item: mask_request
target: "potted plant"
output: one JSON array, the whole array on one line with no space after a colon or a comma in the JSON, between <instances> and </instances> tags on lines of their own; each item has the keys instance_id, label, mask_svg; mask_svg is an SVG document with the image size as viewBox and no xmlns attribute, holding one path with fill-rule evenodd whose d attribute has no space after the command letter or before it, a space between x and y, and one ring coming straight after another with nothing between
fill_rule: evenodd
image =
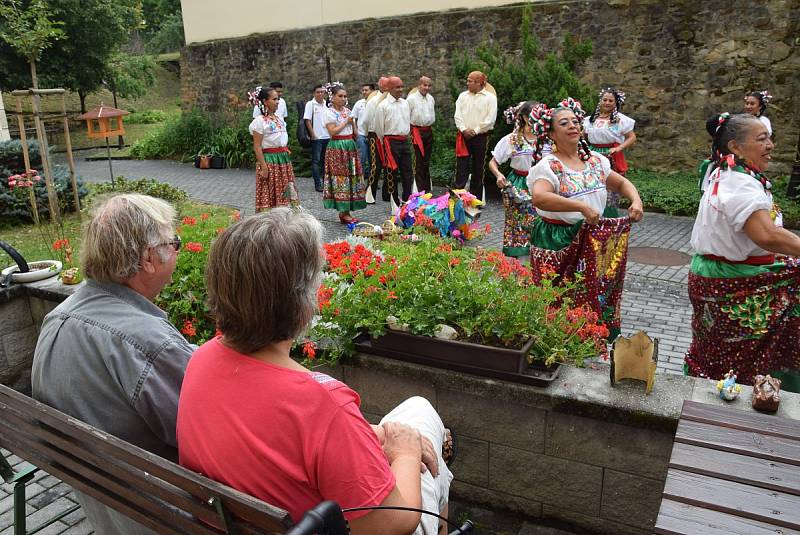
<instances>
[{"instance_id":1,"label":"potted plant","mask_svg":"<svg viewBox=\"0 0 800 535\"><path fill-rule=\"evenodd\" d=\"M608 331L593 312L573 305L567 296L570 285L554 286L549 278L534 286L529 268L497 251L459 247L457 242L424 235L415 245L396 238L377 243L365 238L351 238L325 245L326 273L318 294L319 316L300 345L305 356L330 364L358 350L372 352L396 358L529 383L541 383L544 369L567 360L581 366L584 359L605 354Z\"/></svg>"}]
</instances>

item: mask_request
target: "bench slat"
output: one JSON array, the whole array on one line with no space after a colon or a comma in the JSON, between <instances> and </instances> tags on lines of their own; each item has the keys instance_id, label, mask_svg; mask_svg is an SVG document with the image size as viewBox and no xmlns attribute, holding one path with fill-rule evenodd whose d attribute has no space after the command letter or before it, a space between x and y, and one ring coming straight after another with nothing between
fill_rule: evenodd
<instances>
[{"instance_id":1,"label":"bench slat","mask_svg":"<svg viewBox=\"0 0 800 535\"><path fill-rule=\"evenodd\" d=\"M754 457L796 465L800 465L800 441L785 438L777 436L763 436L755 432L741 431L735 431L714 425L681 419L676 432L675 442L691 444L717 450L739 453L747 456Z\"/></svg>"},{"instance_id":2,"label":"bench slat","mask_svg":"<svg viewBox=\"0 0 800 535\"><path fill-rule=\"evenodd\" d=\"M78 442L83 450L105 455L128 465L147 474L151 483L156 480L162 480L194 497L198 503L206 505L216 519L216 511L205 502L212 496L218 496L239 525L246 526L249 522L253 527L283 534L293 524L288 513L253 497L206 478L104 432L8 388L0 384L0 409L11 410L34 426L34 435L43 424L53 432L63 433L63 440ZM1 438L6 433L0 433Z\"/></svg>"},{"instance_id":3,"label":"bench slat","mask_svg":"<svg viewBox=\"0 0 800 535\"><path fill-rule=\"evenodd\" d=\"M177 513L178 509L170 508L165 502L159 503L137 488L128 486L104 473L87 463L81 458L59 449L55 443L42 446L39 441L7 439L3 438L4 447L16 446L18 451L25 452L20 455L38 467L57 477L67 475L67 480L76 488L80 487L76 481L81 480L83 488L78 489L116 509L124 507L123 513L134 518L138 522L160 533L170 533L181 534L194 532L205 535L219 535L222 531L199 526L188 515L184 516ZM7 433L16 432L20 436L30 431L29 425L18 421L4 412L4 418L0 426ZM12 428L6 422L14 424Z\"/></svg>"},{"instance_id":4,"label":"bench slat","mask_svg":"<svg viewBox=\"0 0 800 535\"><path fill-rule=\"evenodd\" d=\"M738 482L793 494L800 495L800 469L793 465L722 451L710 449L689 444L675 443L668 467L709 476L719 479Z\"/></svg>"},{"instance_id":5,"label":"bench slat","mask_svg":"<svg viewBox=\"0 0 800 535\"><path fill-rule=\"evenodd\" d=\"M792 529L800 529L800 511L797 507L797 497L788 494L733 482L727 482L724 486L720 486L719 479L674 469L669 469L663 496L673 500L742 517Z\"/></svg>"},{"instance_id":6,"label":"bench slat","mask_svg":"<svg viewBox=\"0 0 800 535\"><path fill-rule=\"evenodd\" d=\"M775 526L753 520L670 500L665 498L661 503L661 507L654 531L658 535L681 535L685 534L700 535L775 535L779 533L786 535L800 535L800 531L783 528L777 531Z\"/></svg>"},{"instance_id":7,"label":"bench slat","mask_svg":"<svg viewBox=\"0 0 800 535\"><path fill-rule=\"evenodd\" d=\"M680 418L729 428L755 432L764 435L771 435L800 441L800 421L787 418L783 418L772 415L737 410L733 411L725 407L719 407L685 400Z\"/></svg>"}]
</instances>

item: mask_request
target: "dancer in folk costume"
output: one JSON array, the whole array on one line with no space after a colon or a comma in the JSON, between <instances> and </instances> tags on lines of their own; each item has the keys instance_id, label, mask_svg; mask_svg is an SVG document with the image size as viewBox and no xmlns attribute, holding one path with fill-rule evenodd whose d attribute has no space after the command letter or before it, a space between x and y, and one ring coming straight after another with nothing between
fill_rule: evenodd
<instances>
[{"instance_id":1,"label":"dancer in folk costume","mask_svg":"<svg viewBox=\"0 0 800 535\"><path fill-rule=\"evenodd\" d=\"M765 114L769 103L773 98L766 89L761 91L753 91L746 94L744 100L745 113L755 116L760 119L767 129L769 136L772 137L773 133L770 119Z\"/></svg>"},{"instance_id":2,"label":"dancer in folk costume","mask_svg":"<svg viewBox=\"0 0 800 535\"><path fill-rule=\"evenodd\" d=\"M456 170L455 189L465 189L468 179L470 192L481 200L485 200L483 183L486 155L488 147L488 137L495 124L497 112L497 101L495 89L488 83L486 75L479 71L474 71L469 74L466 83L468 89L460 94L455 105L454 121L458 130L456 137Z\"/></svg>"},{"instance_id":3,"label":"dancer in folk costume","mask_svg":"<svg viewBox=\"0 0 800 535\"><path fill-rule=\"evenodd\" d=\"M323 207L338 209L340 222L344 224L355 223L359 221L350 215L350 211L366 208L366 203L364 193L365 187L361 165L358 155L358 149L354 140L355 130L355 120L346 106L347 98L347 90L341 85L337 83L326 85L331 103L325 115L325 124L330 137L325 157L323 192Z\"/></svg>"},{"instance_id":4,"label":"dancer in folk costume","mask_svg":"<svg viewBox=\"0 0 800 535\"><path fill-rule=\"evenodd\" d=\"M634 185L620 174L612 170L606 157L591 151L582 135L583 109L578 101L568 97L552 110L543 105L535 106L530 117L536 137L533 159L538 162L531 170L527 178L528 187L532 194L538 217L535 221L531 241L531 261L536 277L553 270L560 279L574 280L579 273L581 278L572 296L576 302L589 308L601 318L610 332L609 340L613 340L620 332L620 301L627 258L627 245L631 221L639 221L643 216L642 202ZM628 218L601 218L607 199L607 190L618 192L631 201ZM551 153L541 155L549 142Z\"/></svg>"},{"instance_id":5,"label":"dancer in folk costume","mask_svg":"<svg viewBox=\"0 0 800 535\"><path fill-rule=\"evenodd\" d=\"M294 182L294 175L288 148L288 135L285 122L277 113L279 106L279 97L275 88L258 88L249 94L250 100L262 111L261 115L254 119L248 127L253 139L253 145L256 161L256 177L255 208L257 212L277 206L300 204Z\"/></svg>"},{"instance_id":6,"label":"dancer in folk costume","mask_svg":"<svg viewBox=\"0 0 800 535\"><path fill-rule=\"evenodd\" d=\"M362 85L360 91L362 98L357 101L353 106L351 115L356 119L357 133L356 141L359 149L359 155L364 173L365 177L369 172L371 165L367 126L366 102L368 97L375 90L376 84L368 83Z\"/></svg>"},{"instance_id":7,"label":"dancer in folk costume","mask_svg":"<svg viewBox=\"0 0 800 535\"><path fill-rule=\"evenodd\" d=\"M382 145L376 134L373 120L378 106L388 93L387 83L389 77L381 76L378 81L378 89L371 92L366 98L365 108L358 120L362 122L367 132L367 139L370 156L370 167L364 171L367 184L366 199L367 204L374 204L379 183L383 178L382 200L387 202L391 199L385 177L383 164L384 158Z\"/></svg>"},{"instance_id":8,"label":"dancer in folk costume","mask_svg":"<svg viewBox=\"0 0 800 535\"><path fill-rule=\"evenodd\" d=\"M612 170L624 176L627 172L628 166L623 151L634 144L636 140L636 134L634 133L635 121L620 112L626 99L626 94L612 87L607 87L600 90L598 104L591 116L584 119L584 131L591 150L603 155L609 159ZM619 195L614 192L609 192L607 202L609 207L619 208Z\"/></svg>"},{"instance_id":9,"label":"dancer in folk costume","mask_svg":"<svg viewBox=\"0 0 800 535\"><path fill-rule=\"evenodd\" d=\"M504 112L507 122L514 125L513 131L502 138L495 147L492 158L489 163L489 169L496 177L498 187L504 192L503 197L505 216L503 239L503 254L514 257L527 256L530 252L530 237L535 214L526 210L520 210L513 200L515 195L529 196L527 177L533 164L534 145L537 138L531 129L530 114L537 101L528 101L509 108ZM510 160L511 172L504 178L498 166Z\"/></svg>"},{"instance_id":10,"label":"dancer in folk costume","mask_svg":"<svg viewBox=\"0 0 800 535\"><path fill-rule=\"evenodd\" d=\"M430 163L433 145L433 137L432 126L435 121L435 99L430 92L432 85L432 80L426 76L422 76L419 80L417 86L411 90L406 98L411 111L411 137L415 160L414 171L414 179L416 187L421 191L430 192L432 187L430 172Z\"/></svg>"},{"instance_id":11,"label":"dancer in folk costume","mask_svg":"<svg viewBox=\"0 0 800 535\"><path fill-rule=\"evenodd\" d=\"M784 374L784 386L789 390L800 391L800 350L800 250L800 237L783 229L780 208L773 202L770 182L763 174L770 162L773 145L766 127L757 117L745 114L731 116L726 113L709 118L707 129L713 138L709 182L702 197L692 234L691 244L696 253L692 261L689 277L689 295L693 308L692 332L693 338L685 359L687 373L718 379L731 368L735 370L740 382L751 384L757 374Z\"/></svg>"},{"instance_id":12,"label":"dancer in folk costume","mask_svg":"<svg viewBox=\"0 0 800 535\"><path fill-rule=\"evenodd\" d=\"M397 212L401 198L398 193L399 186L398 182L402 184L402 201L406 202L412 193L413 187L413 173L408 138L411 123L409 103L403 98L404 82L398 77L394 76L387 79L388 93L378 106L371 121L377 135L383 147L385 177L391 197L393 215Z\"/></svg>"}]
</instances>

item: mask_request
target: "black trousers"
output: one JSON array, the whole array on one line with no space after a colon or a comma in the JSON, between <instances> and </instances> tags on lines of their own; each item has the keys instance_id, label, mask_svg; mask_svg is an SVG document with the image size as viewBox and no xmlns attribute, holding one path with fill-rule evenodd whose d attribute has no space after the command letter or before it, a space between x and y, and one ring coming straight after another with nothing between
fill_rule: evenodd
<instances>
[{"instance_id":1,"label":"black trousers","mask_svg":"<svg viewBox=\"0 0 800 535\"><path fill-rule=\"evenodd\" d=\"M402 184L402 201L407 201L412 192L413 186L413 175L411 157L408 140L394 140L390 139L389 144L393 158L397 164L398 169L391 171L387 165L386 172L386 180L389 184L389 190L396 203L399 204L398 191L398 184Z\"/></svg>"},{"instance_id":2,"label":"black trousers","mask_svg":"<svg viewBox=\"0 0 800 535\"><path fill-rule=\"evenodd\" d=\"M364 171L367 179L367 183L372 192L373 198L377 198L377 193L379 182L383 180L382 197L384 201L389 201L389 195L388 186L385 177L385 169L383 168L379 154L378 145L380 141L374 132L368 132L368 149L370 152L370 169Z\"/></svg>"},{"instance_id":3,"label":"black trousers","mask_svg":"<svg viewBox=\"0 0 800 535\"><path fill-rule=\"evenodd\" d=\"M482 200L484 171L488 144L488 133L484 133L477 135L470 139L465 139L465 143L470 156L458 157L456 163L456 176L455 187L462 190L466 185L468 178L470 179L470 193Z\"/></svg>"},{"instance_id":4,"label":"black trousers","mask_svg":"<svg viewBox=\"0 0 800 535\"><path fill-rule=\"evenodd\" d=\"M417 187L420 191L430 192L432 187L430 173L430 163L432 151L433 139L433 134L432 129L422 127L419 130L425 155L423 157L417 145L413 145L415 158L415 179Z\"/></svg>"}]
</instances>

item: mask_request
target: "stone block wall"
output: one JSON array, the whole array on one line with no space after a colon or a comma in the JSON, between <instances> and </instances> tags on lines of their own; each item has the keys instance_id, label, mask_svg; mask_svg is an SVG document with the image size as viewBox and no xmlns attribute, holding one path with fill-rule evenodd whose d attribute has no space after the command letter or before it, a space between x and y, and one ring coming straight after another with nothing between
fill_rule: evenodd
<instances>
[{"instance_id":1,"label":"stone block wall","mask_svg":"<svg viewBox=\"0 0 800 535\"><path fill-rule=\"evenodd\" d=\"M766 0L758 3L745 0L674 1L640 0L559 0L533 3L534 28L544 51L559 50L566 32L594 42L594 54L579 74L593 88L613 84L630 95L624 112L636 119L638 142L629 154L633 165L650 168L693 170L708 151L709 142L703 123L713 112L742 110L745 91L766 88L775 96L770 114L777 142L773 171L787 172L794 157L800 122L800 57L798 49L800 30L800 0ZM382 19L371 19L309 29L264 34L189 45L182 51L182 105L220 111L230 107L232 97L245 98L246 91L258 84L281 79L291 100L307 97L313 84L326 81L325 49L331 59L332 79L344 81L352 89L385 73L397 73L410 85L422 72L434 78L434 93L447 118L452 105L447 85L454 55L486 40L496 43L510 54L518 54L520 5L471 10L459 10ZM502 110L511 103L498 103Z\"/></svg>"}]
</instances>

